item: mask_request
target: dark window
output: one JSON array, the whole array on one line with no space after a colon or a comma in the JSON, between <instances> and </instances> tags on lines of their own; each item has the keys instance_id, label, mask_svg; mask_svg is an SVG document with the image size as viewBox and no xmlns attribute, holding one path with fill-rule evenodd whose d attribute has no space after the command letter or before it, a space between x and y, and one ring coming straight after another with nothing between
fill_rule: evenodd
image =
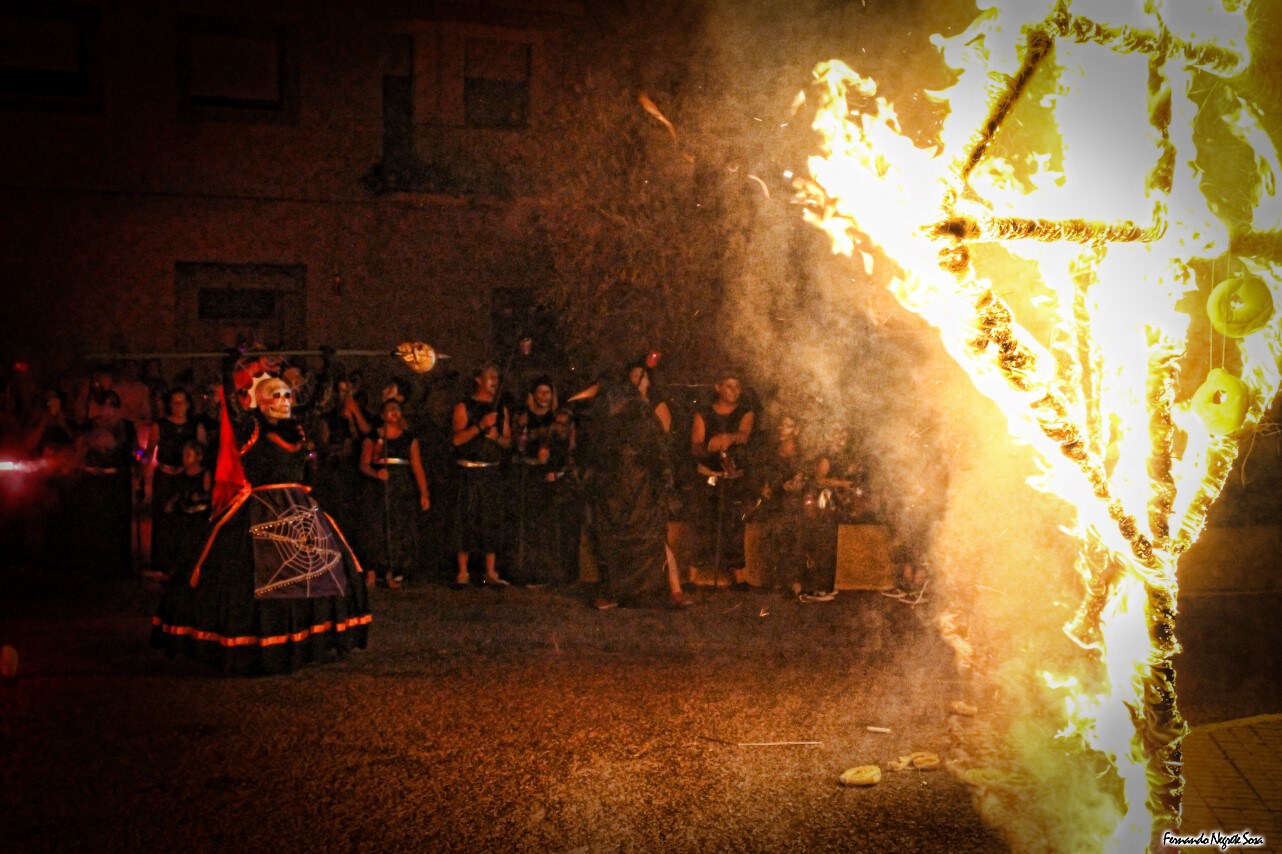
<instances>
[{"instance_id":1,"label":"dark window","mask_svg":"<svg viewBox=\"0 0 1282 854\"><path fill-rule=\"evenodd\" d=\"M376 193L427 191L439 189L441 174L421 159L415 146L413 77L413 39L401 33L386 36L384 61L386 73L382 80L383 156L364 177L367 188Z\"/></svg>"},{"instance_id":2,"label":"dark window","mask_svg":"<svg viewBox=\"0 0 1282 854\"><path fill-rule=\"evenodd\" d=\"M298 101L297 32L293 26L236 19L184 16L178 20L178 68L179 109L190 118L235 121L293 122L297 119Z\"/></svg>"},{"instance_id":3,"label":"dark window","mask_svg":"<svg viewBox=\"0 0 1282 854\"><path fill-rule=\"evenodd\" d=\"M262 321L273 318L276 310L277 294L274 290L258 289L237 290L214 288L200 288L198 295L198 316L200 320L239 320Z\"/></svg>"},{"instance_id":4,"label":"dark window","mask_svg":"<svg viewBox=\"0 0 1282 854\"><path fill-rule=\"evenodd\" d=\"M54 3L41 4L13 4L0 8L0 105L68 110L98 109L101 97L101 38L100 13L96 8Z\"/></svg>"},{"instance_id":5,"label":"dark window","mask_svg":"<svg viewBox=\"0 0 1282 854\"><path fill-rule=\"evenodd\" d=\"M413 125L413 108L412 81L410 77L384 76L383 81L383 158L385 163L394 168L409 165L415 160Z\"/></svg>"},{"instance_id":6,"label":"dark window","mask_svg":"<svg viewBox=\"0 0 1282 854\"><path fill-rule=\"evenodd\" d=\"M262 264L234 264L211 262L177 262L175 266L176 323L174 330L175 348L217 349L251 341L290 348L301 346L305 339L306 268L301 265Z\"/></svg>"},{"instance_id":7,"label":"dark window","mask_svg":"<svg viewBox=\"0 0 1282 854\"><path fill-rule=\"evenodd\" d=\"M383 141L383 161L393 168L402 169L415 160L414 138L413 70L414 66L414 43L412 37L404 34L389 34L384 38L382 59L385 66L382 91Z\"/></svg>"},{"instance_id":8,"label":"dark window","mask_svg":"<svg viewBox=\"0 0 1282 854\"><path fill-rule=\"evenodd\" d=\"M530 47L528 43L488 39L473 39L466 42L464 93L465 122L468 126L482 128L517 129L528 127L530 108Z\"/></svg>"}]
</instances>

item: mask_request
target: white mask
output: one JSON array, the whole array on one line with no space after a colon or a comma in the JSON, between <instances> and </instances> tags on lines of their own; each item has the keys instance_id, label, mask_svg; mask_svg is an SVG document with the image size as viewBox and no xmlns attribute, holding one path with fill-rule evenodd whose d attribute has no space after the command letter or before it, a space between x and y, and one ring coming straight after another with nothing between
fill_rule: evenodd
<instances>
[{"instance_id":1,"label":"white mask","mask_svg":"<svg viewBox=\"0 0 1282 854\"><path fill-rule=\"evenodd\" d=\"M287 383L279 378L270 378L257 385L255 389L256 402L261 411L268 417L278 419L286 419L291 416L293 391Z\"/></svg>"}]
</instances>

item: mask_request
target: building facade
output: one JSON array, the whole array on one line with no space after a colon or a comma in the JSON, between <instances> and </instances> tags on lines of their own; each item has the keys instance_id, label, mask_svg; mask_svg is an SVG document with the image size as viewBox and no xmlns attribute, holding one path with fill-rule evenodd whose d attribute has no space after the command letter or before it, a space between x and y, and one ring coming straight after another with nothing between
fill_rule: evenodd
<instances>
[{"instance_id":1,"label":"building facade","mask_svg":"<svg viewBox=\"0 0 1282 854\"><path fill-rule=\"evenodd\" d=\"M4 4L0 20L0 114L5 118L4 156L0 158L0 226L7 245L0 266L6 297L0 325L0 356L54 371L73 367L88 354L215 350L254 339L270 346L380 348L405 340L425 340L464 363L488 357L505 344L536 294L546 262L528 224L536 204L520 180L521 150L536 144L559 88L559 59L568 34L585 21L584 3L565 0L474 0L470 2L215 2L159 4L138 0Z\"/></svg>"}]
</instances>

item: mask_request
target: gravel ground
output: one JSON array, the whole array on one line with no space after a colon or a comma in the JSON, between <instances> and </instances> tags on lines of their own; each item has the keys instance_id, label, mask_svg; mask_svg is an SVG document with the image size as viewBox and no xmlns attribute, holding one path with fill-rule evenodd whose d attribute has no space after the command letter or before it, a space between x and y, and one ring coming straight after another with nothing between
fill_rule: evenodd
<instances>
[{"instance_id":1,"label":"gravel ground","mask_svg":"<svg viewBox=\"0 0 1282 854\"><path fill-rule=\"evenodd\" d=\"M967 788L944 771L890 774L872 789L842 788L836 778L850 766L885 762L911 750L947 751L946 702L956 694L947 650L907 607L872 593L844 592L834 603L803 605L774 593L705 591L691 610L625 609L601 614L585 606L591 590L452 590L428 584L375 592L372 647L345 660L283 676L230 679L148 649L148 621L159 592L136 582L93 583L77 578L20 573L0 577L0 642L13 644L23 657L20 677L0 689L0 797L7 849L25 851L251 850L566 851L1001 851L1006 845L975 813ZM1278 689L1238 678L1211 660L1198 715L1244 706L1221 698L1230 683L1245 687L1248 707L1278 705ZM1210 649L1242 663L1242 649L1209 642L1228 611L1241 621L1242 603L1213 600L1190 619ZM1277 664L1275 643L1242 666ZM740 746L775 741L816 741L818 745ZM1259 601L1261 628L1278 601Z\"/></svg>"}]
</instances>

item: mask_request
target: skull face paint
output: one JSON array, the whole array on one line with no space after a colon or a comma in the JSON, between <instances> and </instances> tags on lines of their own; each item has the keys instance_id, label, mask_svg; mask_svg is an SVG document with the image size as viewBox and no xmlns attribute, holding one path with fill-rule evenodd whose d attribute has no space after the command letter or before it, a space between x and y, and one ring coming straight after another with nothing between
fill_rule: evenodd
<instances>
[{"instance_id":1,"label":"skull face paint","mask_svg":"<svg viewBox=\"0 0 1282 854\"><path fill-rule=\"evenodd\" d=\"M256 403L265 416L275 419L286 419L291 417L293 392L288 383L279 378L271 378L259 384L256 390Z\"/></svg>"}]
</instances>

